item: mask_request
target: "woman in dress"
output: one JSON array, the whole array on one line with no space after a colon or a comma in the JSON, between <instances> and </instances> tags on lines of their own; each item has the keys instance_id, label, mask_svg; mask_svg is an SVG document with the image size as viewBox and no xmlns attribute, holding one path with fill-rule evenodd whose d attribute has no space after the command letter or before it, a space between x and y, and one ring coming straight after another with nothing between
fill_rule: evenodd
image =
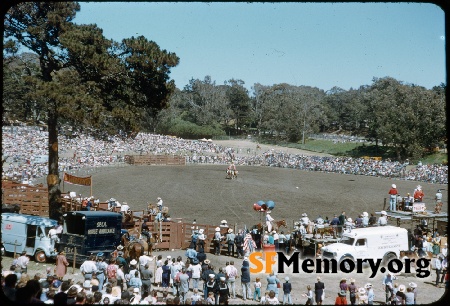
<instances>
[{"instance_id":1,"label":"woman in dress","mask_svg":"<svg viewBox=\"0 0 450 306\"><path fill-rule=\"evenodd\" d=\"M65 275L66 275L67 271L67 267L69 264L65 255L65 253L64 251L60 251L56 258L56 266L55 273L59 280L62 280Z\"/></svg>"},{"instance_id":2,"label":"woman in dress","mask_svg":"<svg viewBox=\"0 0 450 306\"><path fill-rule=\"evenodd\" d=\"M164 264L162 267L162 287L164 291L168 291L169 286L170 282L170 267L168 264L168 260L165 260Z\"/></svg>"}]
</instances>

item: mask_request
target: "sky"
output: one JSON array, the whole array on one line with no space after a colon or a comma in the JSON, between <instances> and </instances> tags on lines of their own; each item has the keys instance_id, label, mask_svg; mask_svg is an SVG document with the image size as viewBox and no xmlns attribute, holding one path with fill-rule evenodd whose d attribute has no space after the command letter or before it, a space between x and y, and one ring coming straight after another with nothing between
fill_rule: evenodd
<instances>
[{"instance_id":1,"label":"sky","mask_svg":"<svg viewBox=\"0 0 450 306\"><path fill-rule=\"evenodd\" d=\"M73 22L80 24L98 24L106 38L120 41L125 38L142 35L158 44L160 48L175 53L180 59L180 64L171 70L170 78L174 80L178 89L183 89L192 78L202 80L208 75L218 86L231 79L242 79L249 91L254 84L271 85L284 83L317 87L326 91L336 86L346 90L372 84L373 78L392 77L400 81L430 88L446 82L445 43L445 12L435 4L415 3L219 3L117 2L80 2L81 8Z\"/></svg>"}]
</instances>

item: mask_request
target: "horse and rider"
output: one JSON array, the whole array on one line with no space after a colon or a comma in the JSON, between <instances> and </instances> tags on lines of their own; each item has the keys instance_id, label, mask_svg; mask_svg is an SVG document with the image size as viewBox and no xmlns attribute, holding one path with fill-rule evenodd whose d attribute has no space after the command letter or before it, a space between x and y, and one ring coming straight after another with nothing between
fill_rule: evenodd
<instances>
[{"instance_id":1,"label":"horse and rider","mask_svg":"<svg viewBox=\"0 0 450 306\"><path fill-rule=\"evenodd\" d=\"M237 178L238 170L237 172L236 167L233 161L232 161L230 165L228 167L226 171L227 175L227 178L232 178L230 179Z\"/></svg>"}]
</instances>

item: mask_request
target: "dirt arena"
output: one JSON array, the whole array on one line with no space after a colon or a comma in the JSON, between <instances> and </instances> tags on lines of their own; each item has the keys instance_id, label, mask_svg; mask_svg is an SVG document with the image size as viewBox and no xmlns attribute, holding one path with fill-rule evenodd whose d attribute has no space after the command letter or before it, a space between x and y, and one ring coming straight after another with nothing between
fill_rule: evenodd
<instances>
[{"instance_id":1,"label":"dirt arena","mask_svg":"<svg viewBox=\"0 0 450 306\"><path fill-rule=\"evenodd\" d=\"M291 227L294 220L298 220L305 211L310 218L332 216L344 210L352 218L363 211L372 212L381 210L391 184L395 183L401 194L412 193L418 182L385 179L373 177L321 173L270 167L248 166L238 166L239 176L237 180L225 180L225 166L204 165L170 166L128 166L108 167L84 173L93 177L93 196L104 202L112 197L121 202L126 202L135 210L144 210L149 202L155 203L158 196L162 197L173 218L181 218L189 223L195 219L198 224L219 224L221 220L226 219L230 225L236 225L240 228L258 223L263 216L252 209L252 205L259 200L272 200L276 203L272 215L275 220L285 219ZM370 272L365 273L335 274L321 275L326 287L324 304L334 304L340 279L354 277L359 287L370 281L374 286L376 304L384 304L384 292L381 285L383 275L379 273L373 279L369 279ZM439 300L444 293L444 289L432 286L435 276L434 270L428 278L423 279L410 275L399 274L396 283L408 285L411 281L419 284L418 304L430 303ZM278 275L283 282L285 276L289 276L293 285L293 304L304 304L307 300L300 295L306 291L306 285L314 285L317 275L302 273L298 274L287 273ZM447 185L441 185L421 183L425 194L425 200L429 208L434 207L434 195L439 187L447 191ZM207 254L216 268L225 266L230 257ZM89 188L65 184L65 191L75 191L86 197L89 193ZM163 255L184 256L183 250L157 252ZM69 276L81 281L79 270L69 268ZM41 264L33 263L33 270L42 272L45 268ZM444 211L448 209L448 193L444 192ZM242 291L239 278L236 284L238 296ZM240 270L243 261L235 259L235 266ZM240 299L230 300L230 304L240 304L244 302ZM263 285L263 292L265 292L266 280L265 275L261 275ZM249 144L235 143L236 147L245 147ZM12 258L5 258L4 267ZM256 275L252 275L252 282ZM282 292L279 297L282 301ZM247 300L246 304L253 303Z\"/></svg>"}]
</instances>

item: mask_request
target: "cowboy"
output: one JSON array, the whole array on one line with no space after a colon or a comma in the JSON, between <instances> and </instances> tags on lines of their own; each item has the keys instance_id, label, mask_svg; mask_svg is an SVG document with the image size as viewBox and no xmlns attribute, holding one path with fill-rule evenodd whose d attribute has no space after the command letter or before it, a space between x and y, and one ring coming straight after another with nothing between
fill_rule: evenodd
<instances>
[{"instance_id":1,"label":"cowboy","mask_svg":"<svg viewBox=\"0 0 450 306\"><path fill-rule=\"evenodd\" d=\"M391 188L388 193L390 196L390 211L396 211L397 197L398 192L394 183L393 185L392 183Z\"/></svg>"},{"instance_id":2,"label":"cowboy","mask_svg":"<svg viewBox=\"0 0 450 306\"><path fill-rule=\"evenodd\" d=\"M97 272L97 266L95 260L95 255L90 255L88 259L85 261L83 263L80 267L80 270L83 275L85 280L90 280L92 279L92 275Z\"/></svg>"},{"instance_id":3,"label":"cowboy","mask_svg":"<svg viewBox=\"0 0 450 306\"><path fill-rule=\"evenodd\" d=\"M215 255L220 255L220 247L221 243L220 243L222 239L222 236L220 232L220 227L216 227L215 229L214 238L214 243Z\"/></svg>"},{"instance_id":4,"label":"cowboy","mask_svg":"<svg viewBox=\"0 0 450 306\"><path fill-rule=\"evenodd\" d=\"M421 185L418 185L414 191L414 195L413 195L415 203L416 202L421 202L423 201L424 193L423 193Z\"/></svg>"},{"instance_id":5,"label":"cowboy","mask_svg":"<svg viewBox=\"0 0 450 306\"><path fill-rule=\"evenodd\" d=\"M266 218L265 216L266 221L267 231L270 232L272 231L272 222L275 220L270 216L271 212L270 210L266 212Z\"/></svg>"},{"instance_id":6,"label":"cowboy","mask_svg":"<svg viewBox=\"0 0 450 306\"><path fill-rule=\"evenodd\" d=\"M198 235L197 240L198 238L197 242L198 250L199 252L204 250L205 242L206 239L206 235L204 233L204 229L199 229Z\"/></svg>"},{"instance_id":7,"label":"cowboy","mask_svg":"<svg viewBox=\"0 0 450 306\"><path fill-rule=\"evenodd\" d=\"M150 231L149 230L147 223L144 222L142 225L141 235L144 236L145 236L145 238L148 244L150 244L150 240L152 237L152 235Z\"/></svg>"},{"instance_id":8,"label":"cowboy","mask_svg":"<svg viewBox=\"0 0 450 306\"><path fill-rule=\"evenodd\" d=\"M235 234L233 233L233 229L228 229L228 232L226 236L226 239L228 247L228 255L229 257L231 253L232 258L233 256L234 258L235 248Z\"/></svg>"},{"instance_id":9,"label":"cowboy","mask_svg":"<svg viewBox=\"0 0 450 306\"><path fill-rule=\"evenodd\" d=\"M157 201L157 206L160 212L162 211L163 203L163 201L160 196L159 198L158 196Z\"/></svg>"},{"instance_id":10,"label":"cowboy","mask_svg":"<svg viewBox=\"0 0 450 306\"><path fill-rule=\"evenodd\" d=\"M220 226L220 227L227 228L229 227L226 220L222 220Z\"/></svg>"},{"instance_id":11,"label":"cowboy","mask_svg":"<svg viewBox=\"0 0 450 306\"><path fill-rule=\"evenodd\" d=\"M243 230L241 229L239 229L238 233L235 237L235 241L237 256L238 254L238 259L242 258L244 255L243 247L244 241L244 237Z\"/></svg>"},{"instance_id":12,"label":"cowboy","mask_svg":"<svg viewBox=\"0 0 450 306\"><path fill-rule=\"evenodd\" d=\"M378 220L378 225L381 226L386 226L387 224L387 215L386 211L381 211L381 216Z\"/></svg>"},{"instance_id":13,"label":"cowboy","mask_svg":"<svg viewBox=\"0 0 450 306\"><path fill-rule=\"evenodd\" d=\"M438 189L436 194L435 197L436 202L435 213L439 213L441 212L442 204L443 206L442 199L442 193L440 189Z\"/></svg>"}]
</instances>

